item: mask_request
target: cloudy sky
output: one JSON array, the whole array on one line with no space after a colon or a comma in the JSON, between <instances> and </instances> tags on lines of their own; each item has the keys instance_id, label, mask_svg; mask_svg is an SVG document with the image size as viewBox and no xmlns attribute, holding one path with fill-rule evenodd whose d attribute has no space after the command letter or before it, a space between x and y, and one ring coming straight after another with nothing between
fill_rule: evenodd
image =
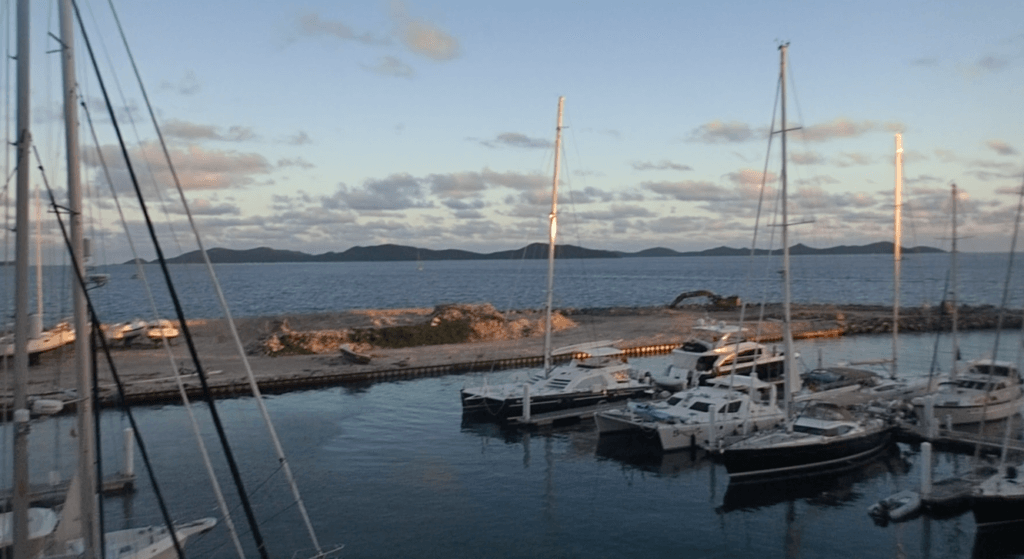
<instances>
[{"instance_id":1,"label":"cloudy sky","mask_svg":"<svg viewBox=\"0 0 1024 559\"><path fill-rule=\"evenodd\" d=\"M961 247L979 252L1007 250L1023 173L1024 3L1014 2L875 1L521 1L207 2L121 2L118 14L206 247L293 249L315 254L384 243L490 252L544 241L549 207L557 99L566 96L560 242L628 252L661 245L681 251L751 244L778 82L780 42L790 42L789 123L790 219L809 223L793 229L794 242L823 246L892 240L894 133L901 132L905 151L905 245L949 246L950 183L963 192L959 206ZM160 230L177 234L163 246L170 256L194 248L185 235L185 219L146 113L104 2L81 3L92 42L108 82L140 181ZM33 74L35 133L57 188L64 184L59 169L59 76L45 31L55 29L55 16L45 4L33 2L36 27L45 26L34 58L53 76ZM140 233L139 216L81 38L77 72L110 173L133 232ZM94 142L82 126L93 229L114 261L129 257ZM779 167L768 163L766 214L774 204ZM150 243L137 238L142 257L152 258Z\"/></svg>"}]
</instances>

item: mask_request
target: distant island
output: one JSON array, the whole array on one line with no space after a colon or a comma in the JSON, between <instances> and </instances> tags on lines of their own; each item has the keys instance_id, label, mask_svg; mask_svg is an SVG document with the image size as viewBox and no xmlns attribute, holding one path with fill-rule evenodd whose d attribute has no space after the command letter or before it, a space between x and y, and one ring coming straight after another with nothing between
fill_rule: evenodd
<instances>
[{"instance_id":1,"label":"distant island","mask_svg":"<svg viewBox=\"0 0 1024 559\"><path fill-rule=\"evenodd\" d=\"M519 249L487 253L480 253L454 249L436 250L389 244L367 247L353 247L343 252L329 252L313 255L297 251L281 250L265 247L243 250L220 248L210 248L207 252L211 263L282 263L337 262L412 261L547 259L548 245L544 243L534 243ZM570 245L556 245L555 257L563 259L603 258L668 257L749 256L752 251L743 248L719 247L701 251L683 252L661 247L651 248L636 252L598 250ZM845 245L820 249L798 244L790 248L791 255L846 255L893 254L893 242L878 242L854 247ZM192 251L167 260L168 263L202 263L203 259L199 251ZM902 248L904 254L921 253L944 253L940 248L922 247ZM781 249L767 250L758 248L756 255L781 254Z\"/></svg>"}]
</instances>

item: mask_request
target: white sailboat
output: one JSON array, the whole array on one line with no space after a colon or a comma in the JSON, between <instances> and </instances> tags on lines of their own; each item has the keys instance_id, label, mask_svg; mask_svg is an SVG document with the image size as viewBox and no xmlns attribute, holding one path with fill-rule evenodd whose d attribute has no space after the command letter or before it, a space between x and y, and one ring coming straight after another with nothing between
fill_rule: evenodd
<instances>
[{"instance_id":1,"label":"white sailboat","mask_svg":"<svg viewBox=\"0 0 1024 559\"><path fill-rule=\"evenodd\" d=\"M821 403L810 403L793 419L788 419L783 425L754 435L727 446L719 453L732 479L801 475L809 471L839 469L853 465L879 452L891 442L893 424L885 418L854 414L848 410ZM793 415L793 394L799 388L792 348L790 273L788 230L786 152L786 59L788 44L782 44L780 48L781 125L780 129L782 166L780 176L782 188L781 234L783 247L784 305L784 334L786 365L784 380L784 408L788 418Z\"/></svg>"},{"instance_id":2,"label":"white sailboat","mask_svg":"<svg viewBox=\"0 0 1024 559\"><path fill-rule=\"evenodd\" d=\"M634 370L627 362L621 350L609 346L612 342L601 342L551 350L554 263L557 234L557 208L563 105L565 97L559 97L551 210L549 217L547 296L545 311L544 369L535 373L527 380L502 384L462 388L461 393L463 415L502 422L514 417L529 419L532 413L550 412L640 397L650 392L649 377ZM553 366L553 355L576 354L568 364Z\"/></svg>"}]
</instances>

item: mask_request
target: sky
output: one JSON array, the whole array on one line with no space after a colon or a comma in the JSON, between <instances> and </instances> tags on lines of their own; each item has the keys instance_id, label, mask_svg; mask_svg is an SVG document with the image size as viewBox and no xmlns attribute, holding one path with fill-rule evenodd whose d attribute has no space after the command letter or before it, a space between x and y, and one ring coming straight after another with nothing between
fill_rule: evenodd
<instances>
[{"instance_id":1,"label":"sky","mask_svg":"<svg viewBox=\"0 0 1024 559\"><path fill-rule=\"evenodd\" d=\"M893 240L894 136L900 132L904 146L903 245L950 248L952 183L959 188L957 235L961 251L1006 251L1010 247L1023 171L1024 2L874 1L550 1L484 2L464 0L331 2L137 1L114 4L192 214L206 247L291 249L314 254L385 243L491 253L547 240L558 98L565 96L559 212L559 242L626 252L661 246L681 251L752 246L761 192L764 196L757 243L778 245L777 209L780 137L767 134L778 127L779 45L788 42L787 175L790 242L820 247ZM79 2L152 217L169 256L194 249L178 197L106 2ZM112 189L85 123L81 132L91 235L111 263L131 258L111 191L116 192L140 257L153 255L82 37L76 52L81 94L92 115ZM63 191L59 71L48 32L56 33L55 8L34 1L33 127L53 188Z\"/></svg>"}]
</instances>

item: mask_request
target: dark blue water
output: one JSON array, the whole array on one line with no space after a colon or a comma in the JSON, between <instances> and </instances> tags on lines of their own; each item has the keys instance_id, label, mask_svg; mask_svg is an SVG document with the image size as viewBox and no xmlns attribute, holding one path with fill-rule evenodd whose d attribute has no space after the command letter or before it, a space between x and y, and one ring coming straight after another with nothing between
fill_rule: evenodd
<instances>
[{"instance_id":1,"label":"dark blue water","mask_svg":"<svg viewBox=\"0 0 1024 559\"><path fill-rule=\"evenodd\" d=\"M240 317L293 313L309 313L368 308L422 308L444 303L490 303L499 309L540 308L544 306L547 266L543 260L493 261L478 261L288 264L218 264L215 269L233 314ZM781 258L696 257L692 258L644 258L561 260L556 263L555 304L559 307L655 306L668 304L681 292L707 289L719 295L738 295L750 302L782 302ZM798 256L792 259L792 294L796 303L847 303L891 305L893 298L893 263L890 255ZM96 269L111 274L109 285L91 291L103 323L153 317L148 297L134 266L118 265ZM951 258L944 253L907 256L902 263L901 300L902 306L935 305L950 295L949 273ZM1000 305L1005 282L1008 256L1004 254L960 254L957 299L963 303ZM187 317L210 318L222 315L204 265L174 265L170 268ZM67 270L48 266L45 277L46 314L53 319L70 314ZM159 315L171 316L173 310L157 265L146 265L145 274L151 284ZM1009 305L1015 309L1024 305L1021 273L1012 276ZM0 289L11 290L10 269L0 271ZM9 317L13 311L3 307L2 314Z\"/></svg>"},{"instance_id":2,"label":"dark blue water","mask_svg":"<svg viewBox=\"0 0 1024 559\"><path fill-rule=\"evenodd\" d=\"M489 425L462 425L458 391L464 384L498 383L522 370L351 386L273 396L266 399L323 545L345 544L344 557L805 557L989 557L1022 552L1015 538L977 537L971 514L942 519L921 518L882 528L866 515L867 507L893 492L918 486L921 469L919 449L906 445L861 468L839 476L760 486L732 486L722 466L686 453L663 456L600 444L591 424L534 434L505 433ZM428 307L443 302L489 302L500 308L541 307L543 300L544 262L481 262L403 263L217 266L217 271L236 316L368 308ZM578 307L662 305L684 290L705 289L755 300L780 300L775 264L747 280L748 259L728 258L560 261L556 283L557 305ZM286 557L309 546L252 399L224 400L218 405L273 557ZM165 497L178 521L219 514L181 405L136 409ZM891 261L883 256L794 258L795 301L888 304L891 300ZM960 299L975 304L1000 302L1006 258L999 255L963 255ZM881 336L800 342L804 364L888 358L892 339ZM934 304L942 299L948 259L941 255L913 256L904 263L903 304ZM68 418L37 423L32 436L34 476L42 481L50 470L70 472L66 438L73 428ZM111 283L95 292L99 308L114 320L144 314L145 297L132 267L110 267ZM160 522L151 489L143 480L135 496L105 500L108 530ZM926 375L935 359L938 370L949 370L948 342L936 345L934 336L904 335L901 339L902 374ZM211 292L199 266L175 266L182 297L191 316L216 316ZM105 413L105 460L109 472L119 463L124 416ZM189 547L195 557L233 557L222 525ZM992 332L968 332L960 339L966 357L991 353ZM940 453L936 458L935 477L966 470L971 457ZM1002 337L1001 358L1017 359L1019 332ZM205 441L216 448L208 413L197 407ZM638 365L654 369L666 367L667 356L635 360ZM223 458L216 450L214 460L221 483L228 484ZM243 517L228 489L236 523L245 531Z\"/></svg>"},{"instance_id":3,"label":"dark blue water","mask_svg":"<svg viewBox=\"0 0 1024 559\"><path fill-rule=\"evenodd\" d=\"M267 402L323 545L345 544L343 557L688 557L916 557L941 558L1002 556L1015 539L989 537L977 540L970 513L943 519L920 518L883 527L875 525L865 511L872 504L898 490L918 487L921 469L920 450L907 444L856 470L839 475L760 485L732 486L723 466L687 452L665 455L601 444L591 423L539 433L509 433L487 424L462 424L458 392L462 385L501 381L525 372L504 371L342 387L267 397ZM288 557L309 544L286 490L252 398L220 401L220 409L273 557ZM170 508L180 520L217 514L182 406L142 407L136 410ZM798 342L803 362L813 362L820 353L825 362L886 357L892 349L888 335ZM108 529L160 522L150 489L144 481L134 497L106 499ZM69 418L36 425L33 440L36 477L52 469L67 471L69 457L51 449L72 428ZM909 375L927 375L934 345L932 335L903 335L900 359ZM232 557L223 526L188 547L193 557ZM120 462L121 429L128 425L121 414L106 413L107 468ZM968 469L972 457L938 452L934 471L937 478ZM960 340L966 356L991 352L992 332L968 332ZM207 444L216 447L205 407L196 408ZM633 360L639 366L653 369L667 366L668 356ZM1011 343L1004 339L1002 358L1014 357L1020 346L1016 334ZM228 483L220 452L213 457L222 483ZM948 367L949 351L940 350L940 367ZM234 521L244 524L238 508Z\"/></svg>"}]
</instances>

